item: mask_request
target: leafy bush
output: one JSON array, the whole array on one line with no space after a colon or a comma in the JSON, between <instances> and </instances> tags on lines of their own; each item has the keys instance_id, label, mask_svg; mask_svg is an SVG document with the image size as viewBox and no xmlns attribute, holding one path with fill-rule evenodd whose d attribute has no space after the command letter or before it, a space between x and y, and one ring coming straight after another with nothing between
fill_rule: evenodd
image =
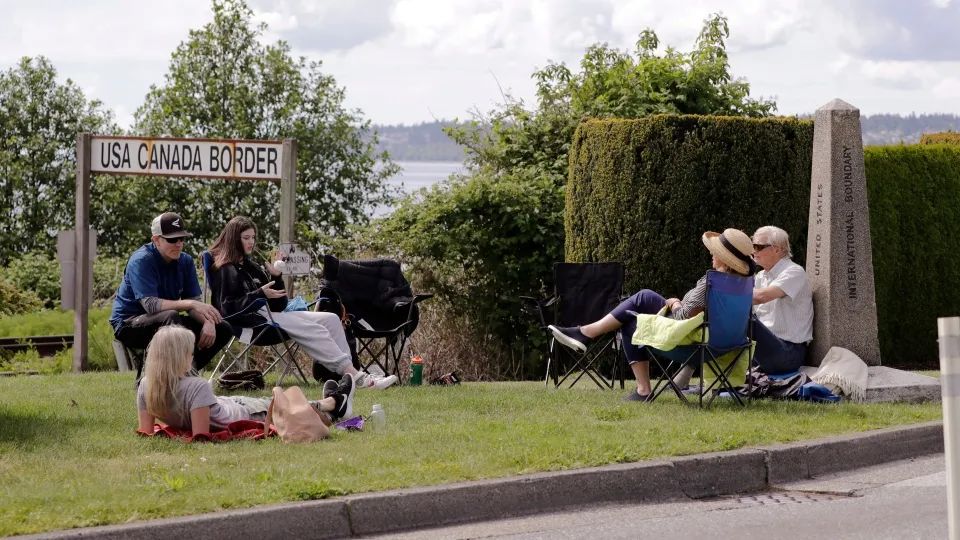
<instances>
[{"instance_id":1,"label":"leafy bush","mask_svg":"<svg viewBox=\"0 0 960 540\"><path fill-rule=\"evenodd\" d=\"M37 295L29 290L24 290L9 282L4 279L0 278L0 315L4 315L4 319L9 316L32 312L41 309L43 304Z\"/></svg>"},{"instance_id":2,"label":"leafy bush","mask_svg":"<svg viewBox=\"0 0 960 540\"><path fill-rule=\"evenodd\" d=\"M960 209L955 202L960 196L960 147L943 145L866 147L864 156L870 208L870 218L881 358L884 364L913 368L936 368L938 364L936 317L955 316L960 297Z\"/></svg>"},{"instance_id":3,"label":"leafy bush","mask_svg":"<svg viewBox=\"0 0 960 540\"><path fill-rule=\"evenodd\" d=\"M949 131L947 132L923 134L920 139L919 144L925 145L934 144L947 144L960 145L960 133Z\"/></svg>"},{"instance_id":4,"label":"leafy bush","mask_svg":"<svg viewBox=\"0 0 960 540\"><path fill-rule=\"evenodd\" d=\"M379 223L374 251L399 258L407 264L421 289L436 293L439 299L431 302L444 302L452 308L448 313L458 314L462 319L456 339L479 342L484 339L469 337L473 332L479 336L492 335L510 346L524 341L529 334L531 321L521 313L518 296L539 293L546 288L541 276L561 257L562 236L561 189L550 179L534 175L529 171L520 171L495 177L482 173L434 187L402 202L394 213ZM492 361L491 372L499 371L496 363Z\"/></svg>"},{"instance_id":5,"label":"leafy bush","mask_svg":"<svg viewBox=\"0 0 960 540\"><path fill-rule=\"evenodd\" d=\"M50 308L58 307L61 303L60 274L60 265L57 260L43 253L31 252L12 260L4 270L5 277L20 290L32 291L43 301L43 307ZM125 267L126 258L101 256L94 261L93 272L93 294L92 301L96 304L102 304L110 300L118 287Z\"/></svg>"},{"instance_id":6,"label":"leafy bush","mask_svg":"<svg viewBox=\"0 0 960 540\"><path fill-rule=\"evenodd\" d=\"M669 296L682 296L709 267L710 257L699 239L705 230L721 231L728 227L740 228L749 234L760 225L776 224L790 233L796 261L804 262L808 213L813 123L794 119L750 119L729 117L660 115L636 120L592 120L580 125L573 139L570 163L571 168L565 206L566 258L570 261L624 261L628 292L648 287Z\"/></svg>"},{"instance_id":7,"label":"leafy bush","mask_svg":"<svg viewBox=\"0 0 960 540\"><path fill-rule=\"evenodd\" d=\"M396 214L364 234L381 246L397 243L393 249L414 267L412 279L437 292L462 322L447 326L453 334L437 333L444 340L486 344L494 353L489 374L529 374L524 358L542 342L541 334L529 332L530 324L521 313L515 296L551 290L551 263L561 260L563 188L568 175L569 153L573 132L583 117L637 117L655 113L735 114L764 117L776 108L773 101L749 97L749 83L731 74L724 43L729 34L726 18L715 14L706 20L694 46L688 53L662 46L652 29L641 32L634 51L621 51L599 43L587 48L576 73L562 64L551 63L533 74L537 84L537 102L534 111L509 95L501 107L446 131L466 149L472 180L459 180L402 204ZM459 351L458 345L444 350Z\"/></svg>"},{"instance_id":8,"label":"leafy bush","mask_svg":"<svg viewBox=\"0 0 960 540\"><path fill-rule=\"evenodd\" d=\"M60 304L60 266L57 261L40 252L29 252L11 260L4 270L5 277L19 289L32 291L40 298L46 308L54 308Z\"/></svg>"}]
</instances>

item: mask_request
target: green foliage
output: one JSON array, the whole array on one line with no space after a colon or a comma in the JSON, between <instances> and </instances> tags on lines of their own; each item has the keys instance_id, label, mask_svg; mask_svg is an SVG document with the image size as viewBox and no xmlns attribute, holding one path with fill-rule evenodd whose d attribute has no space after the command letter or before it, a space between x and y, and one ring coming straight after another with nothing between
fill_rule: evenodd
<instances>
[{"instance_id":1,"label":"green foliage","mask_svg":"<svg viewBox=\"0 0 960 540\"><path fill-rule=\"evenodd\" d=\"M42 308L43 303L35 293L29 290L24 290L4 279L0 277L0 315L4 316L3 321L9 316L36 311Z\"/></svg>"},{"instance_id":2,"label":"green foliage","mask_svg":"<svg viewBox=\"0 0 960 540\"><path fill-rule=\"evenodd\" d=\"M469 339L479 343L492 334L510 351L532 351L535 345L515 299L517 295L541 293L552 288L551 263L561 260L563 187L568 175L570 144L579 121L591 117L635 117L660 112L765 116L775 109L774 102L750 99L748 84L731 76L725 46L728 30L726 19L716 14L706 21L694 48L686 54L669 47L658 55L659 40L652 30L643 31L633 54L598 44L587 49L576 73L562 64L550 64L533 74L537 84L537 109L529 111L523 102L507 96L501 108L446 130L451 137L467 149L467 160L476 181L450 182L420 199L409 200L379 229L372 230L380 243L400 242L402 255L415 262L416 277L455 306L464 306L470 321L462 326L477 334ZM459 335L447 339L465 339Z\"/></svg>"},{"instance_id":3,"label":"green foliage","mask_svg":"<svg viewBox=\"0 0 960 540\"><path fill-rule=\"evenodd\" d=\"M921 136L919 143L924 145L933 144L945 144L960 145L960 133L951 131L946 132L936 133L926 133Z\"/></svg>"},{"instance_id":4,"label":"green foliage","mask_svg":"<svg viewBox=\"0 0 960 540\"><path fill-rule=\"evenodd\" d=\"M73 334L75 313L71 311L50 310L32 311L13 316L6 316L0 319L0 337L14 337L68 335ZM116 370L117 365L112 347L113 331L108 321L110 312L108 306L89 310L88 351L89 370ZM24 355L7 362L6 366L0 366L0 370L37 369L46 372L63 370L68 371L72 368L72 347L50 359L35 357L36 353Z\"/></svg>"},{"instance_id":5,"label":"green foliage","mask_svg":"<svg viewBox=\"0 0 960 540\"><path fill-rule=\"evenodd\" d=\"M56 260L38 252L30 252L11 260L4 270L4 277L20 289L33 291L42 301L47 309L58 306L60 302L60 265Z\"/></svg>"},{"instance_id":6,"label":"green foliage","mask_svg":"<svg viewBox=\"0 0 960 540\"><path fill-rule=\"evenodd\" d=\"M398 170L385 153L376 152L377 136L359 111L344 108L345 93L332 77L321 72L319 63L292 57L285 41L265 46L260 41L267 26L254 23L252 12L243 0L213 0L213 21L195 31L173 52L164 84L152 87L135 116L137 133L156 136L274 139L295 138L297 142L297 214L309 231L342 232L349 223L365 223L368 207L391 202L393 193L384 181ZM111 191L136 193L138 200L150 201L149 207L137 209L144 216L173 208L183 214L200 246L210 242L228 219L237 214L248 215L259 224L261 241L276 242L279 217L279 185L265 182L227 182L212 180L172 180L145 182L141 179L118 179ZM122 246L127 253L146 238L144 220L110 219L105 215L102 229L111 246Z\"/></svg>"},{"instance_id":7,"label":"green foliage","mask_svg":"<svg viewBox=\"0 0 960 540\"><path fill-rule=\"evenodd\" d=\"M505 343L514 344L523 340L529 321L521 312L518 296L543 291L542 271L561 257L562 234L561 191L551 179L535 175L530 170L517 169L513 172L498 176L482 173L436 186L402 202L395 212L380 223L378 253L391 253L404 260L418 277L419 286L436 294L456 311L469 317L471 328L481 334L493 334Z\"/></svg>"},{"instance_id":8,"label":"green foliage","mask_svg":"<svg viewBox=\"0 0 960 540\"><path fill-rule=\"evenodd\" d=\"M735 227L750 234L760 225L775 224L789 231L795 259L803 262L807 226L813 123L794 119L750 119L727 117L659 115L637 120L594 120L581 123L574 137L565 210L566 256L569 261L624 261L629 292L648 287L669 296L682 296L709 267L710 256L700 241L703 231Z\"/></svg>"},{"instance_id":9,"label":"green foliage","mask_svg":"<svg viewBox=\"0 0 960 540\"><path fill-rule=\"evenodd\" d=\"M33 292L43 301L43 307L52 308L61 305L60 272L60 263L54 258L40 252L30 252L11 260L3 270L5 278L20 290ZM118 257L98 256L94 263L93 270L93 295L92 300L96 303L105 303L111 299L119 285L126 262L125 258Z\"/></svg>"},{"instance_id":10,"label":"green foliage","mask_svg":"<svg viewBox=\"0 0 960 540\"><path fill-rule=\"evenodd\" d=\"M938 365L936 318L956 315L956 307L960 302L960 266L957 261L960 250L960 209L955 202L960 198L960 147L952 145L866 147L864 156L870 209L870 220L881 357L885 365L934 368Z\"/></svg>"},{"instance_id":11,"label":"green foliage","mask_svg":"<svg viewBox=\"0 0 960 540\"><path fill-rule=\"evenodd\" d=\"M81 132L116 132L111 115L97 100L88 101L81 90L70 79L60 84L54 66L44 57L30 58L24 57L15 66L0 74L0 214L4 215L4 231L0 238L0 265L6 265L10 259L32 250L51 251L55 249L57 231L73 227L76 160L76 135Z\"/></svg>"},{"instance_id":12,"label":"green foliage","mask_svg":"<svg viewBox=\"0 0 960 540\"><path fill-rule=\"evenodd\" d=\"M749 83L731 76L725 45L729 32L726 17L714 15L706 20L692 51L683 54L670 46L658 56L659 40L653 29L646 29L640 35L633 54L600 43L589 47L580 62L580 71L575 73L563 64L552 63L532 74L537 84L537 110L532 112L527 110L522 102L508 96L503 108L491 112L488 118L480 118L448 130L452 137L467 148L469 162L478 167L501 171L520 166L534 167L561 183L565 180L569 147L576 126L583 118L635 118L660 113L759 116L769 115L777 107L773 101L749 98Z\"/></svg>"}]
</instances>

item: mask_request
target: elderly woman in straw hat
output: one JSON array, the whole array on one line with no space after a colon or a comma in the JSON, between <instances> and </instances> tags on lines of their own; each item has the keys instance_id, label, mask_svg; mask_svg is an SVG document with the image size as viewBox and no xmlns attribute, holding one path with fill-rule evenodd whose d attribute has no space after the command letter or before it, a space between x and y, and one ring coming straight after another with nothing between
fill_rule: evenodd
<instances>
[{"instance_id":1,"label":"elderly woman in straw hat","mask_svg":"<svg viewBox=\"0 0 960 540\"><path fill-rule=\"evenodd\" d=\"M655 291L644 289L629 297L601 319L590 324L578 327L549 327L558 342L574 350L585 352L589 343L598 336L616 330L621 330L625 354L637 381L637 389L624 397L625 401L648 401L651 390L649 374L649 364L640 347L630 344L636 325L636 318L627 312L655 314L665 306L669 308L668 316L679 320L693 317L704 310L706 303L706 274L681 298L665 298ZM752 258L753 244L750 237L740 230L729 228L720 233L706 231L702 236L702 241L712 256L712 268L716 270L750 277L755 273L756 265Z\"/></svg>"}]
</instances>

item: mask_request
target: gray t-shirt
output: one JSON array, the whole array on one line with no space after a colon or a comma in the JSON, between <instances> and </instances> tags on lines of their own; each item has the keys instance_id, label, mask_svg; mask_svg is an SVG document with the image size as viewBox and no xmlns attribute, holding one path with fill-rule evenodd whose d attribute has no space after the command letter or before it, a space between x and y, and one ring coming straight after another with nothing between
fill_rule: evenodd
<instances>
[{"instance_id":1,"label":"gray t-shirt","mask_svg":"<svg viewBox=\"0 0 960 540\"><path fill-rule=\"evenodd\" d=\"M230 398L219 397L215 395L209 382L205 379L193 375L181 378L175 392L177 404L174 410L169 411L167 415L158 418L163 422L173 427L187 430L191 430L191 410L203 407L210 407L210 420L211 426L224 427L232 421L252 419L248 409ZM137 397L137 406L139 411L145 411L144 384L138 386Z\"/></svg>"}]
</instances>

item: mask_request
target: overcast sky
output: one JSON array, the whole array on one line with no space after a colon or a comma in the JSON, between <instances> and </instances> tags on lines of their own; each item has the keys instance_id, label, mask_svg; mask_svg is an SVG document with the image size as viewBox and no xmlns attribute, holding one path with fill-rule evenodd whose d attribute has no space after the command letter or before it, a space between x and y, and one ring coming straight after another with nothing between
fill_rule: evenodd
<instances>
[{"instance_id":1,"label":"overcast sky","mask_svg":"<svg viewBox=\"0 0 960 540\"><path fill-rule=\"evenodd\" d=\"M728 43L733 75L749 80L752 95L776 98L780 114L808 114L837 96L859 107L862 113L960 113L960 0L744 0L740 1L674 0L250 0L257 17L269 25L266 41L287 40L295 54L322 61L324 70L346 88L348 107L361 109L373 123L394 124L469 117L472 110L486 111L502 101L502 91L531 102L534 88L531 73L553 60L576 66L585 48L598 41L631 51L641 29L654 28L663 43L687 52L708 14L719 10L729 18L731 34ZM52 61L62 79L70 78L91 97L103 100L126 128L151 84L161 84L172 52L191 30L212 20L209 3L203 0L158 0L147 3L130 0L0 0L0 69L7 70L21 57L44 55Z\"/></svg>"}]
</instances>

